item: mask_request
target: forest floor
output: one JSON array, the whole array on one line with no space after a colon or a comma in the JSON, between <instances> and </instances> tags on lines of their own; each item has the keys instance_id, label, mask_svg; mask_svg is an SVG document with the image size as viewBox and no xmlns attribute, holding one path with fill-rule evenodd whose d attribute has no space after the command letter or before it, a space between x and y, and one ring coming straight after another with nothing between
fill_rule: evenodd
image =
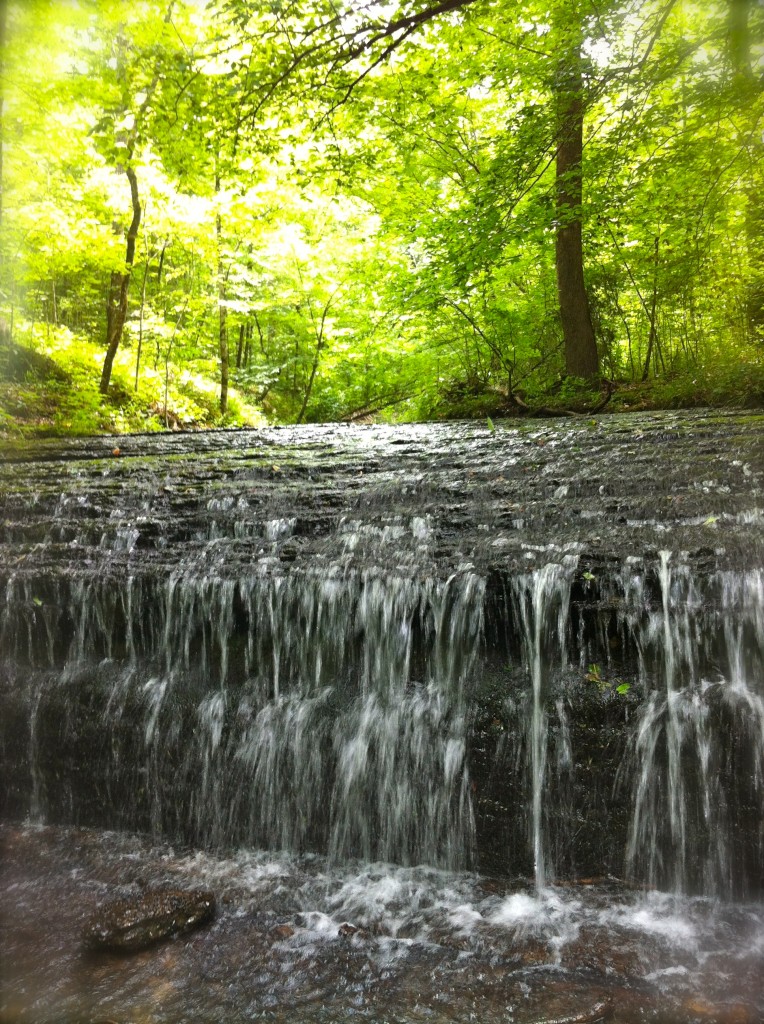
<instances>
[{"instance_id":1,"label":"forest floor","mask_svg":"<svg viewBox=\"0 0 764 1024\"><path fill-rule=\"evenodd\" d=\"M0 438L23 438L193 430L221 427L253 427L266 425L268 418L244 391L231 387L228 412L222 417L218 407L218 386L213 373L189 375L174 366L164 381L156 372L136 390L125 374L115 374L107 396L100 395L98 366L54 357L26 346L15 344L0 351ZM427 403L400 403L371 417L367 421L400 421L575 416L700 407L764 409L764 359L746 363L728 362L676 371L646 381L605 377L598 388L561 377L546 385L512 394L476 387L469 389L457 383L432 390Z\"/></svg>"}]
</instances>

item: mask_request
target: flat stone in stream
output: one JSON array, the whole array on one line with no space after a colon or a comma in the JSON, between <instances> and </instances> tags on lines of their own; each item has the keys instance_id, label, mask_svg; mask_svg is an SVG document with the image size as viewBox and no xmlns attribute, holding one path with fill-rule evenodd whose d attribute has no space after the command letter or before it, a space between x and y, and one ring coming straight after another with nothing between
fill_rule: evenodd
<instances>
[{"instance_id":1,"label":"flat stone in stream","mask_svg":"<svg viewBox=\"0 0 764 1024\"><path fill-rule=\"evenodd\" d=\"M210 921L215 914L215 896L208 891L162 889L150 891L135 897L111 902L103 906L89 919L83 930L83 941L90 950L107 950L123 952L135 952L151 946L171 936L182 934Z\"/></svg>"}]
</instances>

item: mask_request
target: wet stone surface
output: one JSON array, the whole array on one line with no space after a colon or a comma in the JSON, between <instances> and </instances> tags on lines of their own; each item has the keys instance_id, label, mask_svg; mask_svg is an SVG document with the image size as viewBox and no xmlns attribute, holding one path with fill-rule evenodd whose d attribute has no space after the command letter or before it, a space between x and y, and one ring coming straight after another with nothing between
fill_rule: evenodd
<instances>
[{"instance_id":1,"label":"wet stone surface","mask_svg":"<svg viewBox=\"0 0 764 1024\"><path fill-rule=\"evenodd\" d=\"M91 950L108 950L128 953L147 948L171 937L183 934L209 922L215 914L215 898L211 892L193 890L158 889L129 898L112 901L98 908L83 928L82 938L85 946Z\"/></svg>"},{"instance_id":2,"label":"wet stone surface","mask_svg":"<svg viewBox=\"0 0 764 1024\"><path fill-rule=\"evenodd\" d=\"M317 1023L346 1020L413 1024L427 1021L519 1024L584 1016L600 1003L610 1004L613 1024L757 1024L764 1012L761 965L764 948L764 919L759 908L635 892L615 882L576 887L551 887L539 896L528 887L471 875L380 864L329 865L323 858L300 858L243 851L229 858L176 850L132 836L83 830L1 828L3 911L0 921L0 1020L23 1024L106 1020L160 1024L254 1020ZM137 893L141 886L189 887L200 884L219 894L218 914L208 926L131 956L83 951L79 938L84 922L109 892Z\"/></svg>"},{"instance_id":3,"label":"wet stone surface","mask_svg":"<svg viewBox=\"0 0 764 1024\"><path fill-rule=\"evenodd\" d=\"M449 573L466 560L479 570L518 563L524 569L548 545L581 544L591 562L660 550L670 530L672 548L727 565L740 565L749 539L762 526L762 416L757 414L683 412L551 421L499 422L493 432L481 423L361 427L331 426L209 432L193 435L137 435L120 438L116 457L113 438L53 440L24 444L0 442L0 536L15 547L19 573L25 571L23 552L44 540L51 568L67 562L74 573L85 568L82 556L90 548L109 550L110 572L127 563L149 572L197 559L229 575L254 557L275 559L271 568L336 556L337 541L356 564L384 559L384 565L423 563L428 570ZM231 540L221 561L205 541L218 538Z\"/></svg>"}]
</instances>

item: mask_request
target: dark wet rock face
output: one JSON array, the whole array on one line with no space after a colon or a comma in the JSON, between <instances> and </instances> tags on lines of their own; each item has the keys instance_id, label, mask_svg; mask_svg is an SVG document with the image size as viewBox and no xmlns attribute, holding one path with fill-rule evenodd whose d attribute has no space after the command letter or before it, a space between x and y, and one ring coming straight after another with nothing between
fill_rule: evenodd
<instances>
[{"instance_id":1,"label":"dark wet rock face","mask_svg":"<svg viewBox=\"0 0 764 1024\"><path fill-rule=\"evenodd\" d=\"M145 949L173 936L184 934L211 921L215 913L215 898L211 892L162 889L142 894L134 898L110 902L98 909L83 928L83 942L88 949L129 953Z\"/></svg>"}]
</instances>

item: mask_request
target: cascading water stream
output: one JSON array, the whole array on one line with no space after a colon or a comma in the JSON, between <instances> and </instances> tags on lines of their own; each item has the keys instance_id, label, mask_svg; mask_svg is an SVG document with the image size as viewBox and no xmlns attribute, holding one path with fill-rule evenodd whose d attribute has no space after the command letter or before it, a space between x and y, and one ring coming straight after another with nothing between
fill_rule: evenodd
<instances>
[{"instance_id":1,"label":"cascading water stream","mask_svg":"<svg viewBox=\"0 0 764 1024\"><path fill-rule=\"evenodd\" d=\"M761 805L764 794L764 702L757 689L761 684L760 664L763 653L764 572L755 569L739 574L717 573L704 601L687 566L670 567L668 552L661 552L658 577L661 595L660 609L648 616L643 633L642 684L647 698L641 709L626 765L634 771L633 810L626 851L626 870L635 878L646 877L651 884L681 892L698 890L711 893L737 889L734 849L741 807ZM713 657L700 672L698 664L709 641ZM752 838L752 845L761 850L761 839Z\"/></svg>"},{"instance_id":2,"label":"cascading water stream","mask_svg":"<svg viewBox=\"0 0 764 1024\"><path fill-rule=\"evenodd\" d=\"M673 628L671 609L671 552L662 549L659 553L660 559L659 578L661 591L663 644L666 702L668 714L666 729L667 736L669 815L675 875L675 887L682 891L685 884L686 833L685 808L681 785L681 757L682 735L675 675L676 671L675 632Z\"/></svg>"},{"instance_id":3,"label":"cascading water stream","mask_svg":"<svg viewBox=\"0 0 764 1024\"><path fill-rule=\"evenodd\" d=\"M1 463L0 739L2 812L9 844L11 917L24 921L10 960L46 976L45 937L28 944L29 920L62 892L69 895L56 943L63 950L78 907L98 902L114 879L128 895L144 877L209 883L225 897L211 942L221 952L169 971L175 991L187 991L186 976L211 978L210 992L194 997L197 1019L247 1019L301 995L300 1018L318 1024L362 1012L368 1019L524 1021L581 1014L569 984L580 986L585 1007L611 996L630 1009L614 1022L662 1020L655 990L675 1014L697 993L726 1006L742 991L755 1021L764 1011L755 983L764 939L760 901L764 874L764 596L759 507L764 486L755 437L738 423L732 458L703 419L667 419L595 429L574 424L488 431L477 426L324 429L121 441L119 460L95 440L47 449L40 460ZM50 980L49 1019L123 1019L105 995L83 1002ZM172 1024L190 1012L171 995L160 1019ZM115 980L135 1019L149 1013Z\"/></svg>"},{"instance_id":4,"label":"cascading water stream","mask_svg":"<svg viewBox=\"0 0 764 1024\"><path fill-rule=\"evenodd\" d=\"M528 577L520 577L517 586L517 596L523 627L523 637L531 683L530 711L528 729L530 754L531 800L531 835L535 886L540 891L546 887L548 866L544 835L544 794L546 779L548 731L546 708L548 685L550 643L545 643L547 631L552 633L552 647L561 667L566 661L566 634L571 576L577 563L577 556L567 555L564 565L554 562L548 563Z\"/></svg>"},{"instance_id":5,"label":"cascading water stream","mask_svg":"<svg viewBox=\"0 0 764 1024\"><path fill-rule=\"evenodd\" d=\"M320 572L235 582L176 575L148 586L128 577L123 591L108 583L79 584L62 600L75 624L64 672L45 689L34 691L29 743L34 805L42 815L43 749L36 723L42 698L70 709L58 728L65 743L70 726L67 723L81 695L100 709L91 757L101 760L93 783L117 799L123 819L138 827L145 816L156 835L179 833L202 843L227 844L243 840L292 850L317 845L336 857L358 856L463 867L472 855L475 828L466 766L467 689L482 636L483 581L467 572L424 584L375 572L346 574L342 580ZM137 601L154 609L148 621L131 618ZM413 638L416 632L421 664L412 666ZM26 656L33 662L43 653L30 641ZM88 725L73 724L70 742ZM41 662L42 679L54 668ZM236 687L231 687L232 661L235 661ZM89 652L105 652L94 662Z\"/></svg>"}]
</instances>

